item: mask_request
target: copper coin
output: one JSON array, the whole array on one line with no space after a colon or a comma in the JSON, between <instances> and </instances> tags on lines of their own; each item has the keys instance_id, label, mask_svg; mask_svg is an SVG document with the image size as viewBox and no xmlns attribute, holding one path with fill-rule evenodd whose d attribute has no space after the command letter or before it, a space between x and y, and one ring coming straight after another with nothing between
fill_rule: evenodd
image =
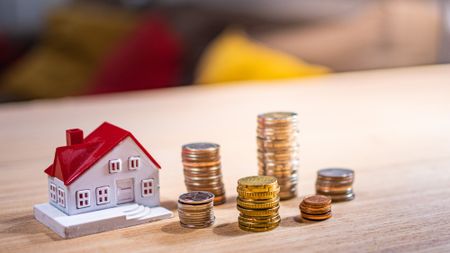
<instances>
[{"instance_id":1,"label":"copper coin","mask_svg":"<svg viewBox=\"0 0 450 253\"><path fill-rule=\"evenodd\" d=\"M301 215L304 219L316 221L325 220L332 217L332 215L331 210L330 212L323 214L318 215L314 214L301 213Z\"/></svg>"},{"instance_id":2,"label":"copper coin","mask_svg":"<svg viewBox=\"0 0 450 253\"><path fill-rule=\"evenodd\" d=\"M311 196L305 197L302 202L303 203L308 206L325 206L330 205L332 200L331 199L330 197L322 195L313 195Z\"/></svg>"}]
</instances>

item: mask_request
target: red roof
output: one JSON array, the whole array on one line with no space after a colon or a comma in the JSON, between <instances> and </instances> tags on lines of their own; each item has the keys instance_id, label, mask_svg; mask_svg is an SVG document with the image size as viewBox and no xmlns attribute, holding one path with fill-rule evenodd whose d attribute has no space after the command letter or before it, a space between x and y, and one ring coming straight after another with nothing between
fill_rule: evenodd
<instances>
[{"instance_id":1,"label":"red roof","mask_svg":"<svg viewBox=\"0 0 450 253\"><path fill-rule=\"evenodd\" d=\"M85 172L88 170L100 159L126 138L129 137L133 140L152 162L160 169L160 165L155 160L145 149L130 132L113 125L107 122L104 122L84 139L82 143L68 146L58 147L55 154L54 163L48 167L45 171L49 176L55 177L63 181L65 185L69 185Z\"/></svg>"}]
</instances>

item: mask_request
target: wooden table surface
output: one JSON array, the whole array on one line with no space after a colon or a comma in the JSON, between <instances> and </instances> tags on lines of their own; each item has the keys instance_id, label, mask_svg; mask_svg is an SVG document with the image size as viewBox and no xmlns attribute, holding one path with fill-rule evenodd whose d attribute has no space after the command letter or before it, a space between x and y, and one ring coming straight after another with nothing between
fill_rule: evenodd
<instances>
[{"instance_id":1,"label":"wooden table surface","mask_svg":"<svg viewBox=\"0 0 450 253\"><path fill-rule=\"evenodd\" d=\"M218 87L186 87L153 91L8 104L0 106L0 251L5 252L199 252L313 252L355 252L378 251L407 252L450 252L450 65L339 74L318 78L269 82L260 82ZM212 228L197 230L180 228L176 214L172 219L64 241L33 218L32 205L47 202L47 180L43 171L52 161L55 148L65 144L65 129L79 127L90 132L104 121L109 121L131 131L162 165L161 176L162 205L175 211L177 196L185 191L180 154L181 144L194 141L211 141L221 144L224 179L229 203L215 208L216 222ZM261 233L250 233L239 230L237 223L238 212L235 207L235 189L237 178L257 174L255 130L257 113L284 110L299 112L300 118L301 163L299 189L301 196L313 193L316 170L334 165L355 169L355 201L333 205L333 218L322 222L298 223L296 219L300 198L282 202L280 212L283 221L275 231Z\"/></svg>"}]
</instances>

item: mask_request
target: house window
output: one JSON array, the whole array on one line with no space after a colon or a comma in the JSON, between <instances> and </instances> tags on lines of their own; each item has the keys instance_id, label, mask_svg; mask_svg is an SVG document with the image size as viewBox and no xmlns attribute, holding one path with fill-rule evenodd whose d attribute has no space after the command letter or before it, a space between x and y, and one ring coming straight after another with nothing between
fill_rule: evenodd
<instances>
[{"instance_id":1,"label":"house window","mask_svg":"<svg viewBox=\"0 0 450 253\"><path fill-rule=\"evenodd\" d=\"M152 179L144 179L146 180L142 180L141 187L142 197L149 197L153 195L154 187L154 180Z\"/></svg>"},{"instance_id":2,"label":"house window","mask_svg":"<svg viewBox=\"0 0 450 253\"><path fill-rule=\"evenodd\" d=\"M58 205L62 206L60 207L65 207L65 192L62 188L58 187L57 190L57 199Z\"/></svg>"},{"instance_id":3,"label":"house window","mask_svg":"<svg viewBox=\"0 0 450 253\"><path fill-rule=\"evenodd\" d=\"M109 163L109 173L116 173L121 171L122 167L121 159L113 159L115 160L110 160Z\"/></svg>"},{"instance_id":4,"label":"house window","mask_svg":"<svg viewBox=\"0 0 450 253\"><path fill-rule=\"evenodd\" d=\"M57 202L57 188L55 184L51 183L50 182L49 188L50 200L55 203Z\"/></svg>"},{"instance_id":5,"label":"house window","mask_svg":"<svg viewBox=\"0 0 450 253\"><path fill-rule=\"evenodd\" d=\"M109 191L110 191L109 186L102 186L104 187L100 187L96 188L96 200L97 205L99 205L106 204L110 202Z\"/></svg>"},{"instance_id":6,"label":"house window","mask_svg":"<svg viewBox=\"0 0 450 253\"><path fill-rule=\"evenodd\" d=\"M78 209L83 208L89 207L90 205L90 191L88 190L81 190L76 192L76 199L77 207Z\"/></svg>"},{"instance_id":7,"label":"house window","mask_svg":"<svg viewBox=\"0 0 450 253\"><path fill-rule=\"evenodd\" d=\"M130 170L135 170L139 168L140 164L140 157L138 156L131 156L133 157L129 157L128 165Z\"/></svg>"}]
</instances>

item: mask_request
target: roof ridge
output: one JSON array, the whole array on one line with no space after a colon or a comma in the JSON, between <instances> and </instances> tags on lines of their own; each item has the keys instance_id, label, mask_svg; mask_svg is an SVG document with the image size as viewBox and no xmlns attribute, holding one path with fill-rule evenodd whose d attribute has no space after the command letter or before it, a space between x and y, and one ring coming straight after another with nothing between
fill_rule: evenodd
<instances>
[{"instance_id":1,"label":"roof ridge","mask_svg":"<svg viewBox=\"0 0 450 253\"><path fill-rule=\"evenodd\" d=\"M51 165L44 171L50 176L57 177L64 182L65 185L69 185L85 172L91 168L95 163L107 154L121 142L129 136L134 142L159 170L161 167L150 154L134 136L131 132L116 126L110 123L105 121L84 138L82 143L66 146L57 147L55 151L55 157L52 165ZM57 160L60 163L59 168L55 168Z\"/></svg>"}]
</instances>

